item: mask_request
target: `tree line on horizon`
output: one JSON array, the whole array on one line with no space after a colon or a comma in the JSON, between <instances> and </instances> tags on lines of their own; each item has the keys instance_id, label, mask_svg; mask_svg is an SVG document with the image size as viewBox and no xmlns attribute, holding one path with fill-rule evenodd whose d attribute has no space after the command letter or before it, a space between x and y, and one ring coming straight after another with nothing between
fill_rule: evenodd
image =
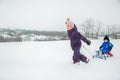
<instances>
[{"instance_id":1,"label":"tree line on horizon","mask_svg":"<svg viewBox=\"0 0 120 80\"><path fill-rule=\"evenodd\" d=\"M31 30L15 29L4 28L0 28L0 42L15 42L30 41L50 41L63 40L67 40L69 39L67 35L67 32L65 31L45 31ZM90 19L85 19L87 20L83 21L82 25L81 23L78 28L81 33L88 38L97 39L101 36L104 37L102 36L107 35L114 39L120 39L120 25L115 24L111 25L105 25L107 26L103 25L103 23L102 22L93 20L94 19L88 18Z\"/></svg>"},{"instance_id":2,"label":"tree line on horizon","mask_svg":"<svg viewBox=\"0 0 120 80\"><path fill-rule=\"evenodd\" d=\"M100 21L95 21L94 19L88 18L90 19L85 19L87 20L83 21L83 23L79 25L80 27L79 26L80 32L82 32L86 37L91 38L96 38L97 39L101 36L107 35L112 38L115 39L119 39L120 37L120 25L115 24L111 25L105 25Z\"/></svg>"}]
</instances>

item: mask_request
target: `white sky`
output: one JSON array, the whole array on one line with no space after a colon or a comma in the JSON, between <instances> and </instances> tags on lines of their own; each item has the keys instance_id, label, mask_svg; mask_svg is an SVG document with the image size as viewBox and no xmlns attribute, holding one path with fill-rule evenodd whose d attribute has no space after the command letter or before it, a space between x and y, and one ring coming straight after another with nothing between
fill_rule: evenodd
<instances>
[{"instance_id":1,"label":"white sky","mask_svg":"<svg viewBox=\"0 0 120 80\"><path fill-rule=\"evenodd\" d=\"M65 31L66 29L65 25L65 21L67 17L70 17L77 25L82 23L85 20L89 18L103 22L103 24L119 24L120 26L120 0L0 0L0 28L12 28L29 29L46 30L50 30Z\"/></svg>"}]
</instances>

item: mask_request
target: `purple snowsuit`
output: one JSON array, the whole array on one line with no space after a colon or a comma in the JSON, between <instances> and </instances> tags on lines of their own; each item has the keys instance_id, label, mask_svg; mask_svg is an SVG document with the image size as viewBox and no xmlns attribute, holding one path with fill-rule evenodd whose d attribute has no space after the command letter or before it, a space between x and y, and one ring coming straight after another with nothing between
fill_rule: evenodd
<instances>
[{"instance_id":1,"label":"purple snowsuit","mask_svg":"<svg viewBox=\"0 0 120 80\"><path fill-rule=\"evenodd\" d=\"M81 40L85 42L89 45L90 45L90 41L85 38L84 36L79 33L76 27L76 25L74 25L74 27L70 30L68 30L68 35L70 39L71 45L71 47L74 52L73 56L73 60L74 62L73 63L79 62L81 59L82 62L86 62L87 57L86 57L80 53L81 44Z\"/></svg>"}]
</instances>

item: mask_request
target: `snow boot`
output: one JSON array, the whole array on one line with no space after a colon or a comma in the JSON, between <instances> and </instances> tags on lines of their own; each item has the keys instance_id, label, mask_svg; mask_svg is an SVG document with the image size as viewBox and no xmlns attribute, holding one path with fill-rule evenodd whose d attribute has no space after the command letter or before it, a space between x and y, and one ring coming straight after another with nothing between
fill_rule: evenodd
<instances>
[{"instance_id":1,"label":"snow boot","mask_svg":"<svg viewBox=\"0 0 120 80\"><path fill-rule=\"evenodd\" d=\"M89 59L83 55L81 53L80 55L80 60L83 62L88 63L89 61Z\"/></svg>"}]
</instances>

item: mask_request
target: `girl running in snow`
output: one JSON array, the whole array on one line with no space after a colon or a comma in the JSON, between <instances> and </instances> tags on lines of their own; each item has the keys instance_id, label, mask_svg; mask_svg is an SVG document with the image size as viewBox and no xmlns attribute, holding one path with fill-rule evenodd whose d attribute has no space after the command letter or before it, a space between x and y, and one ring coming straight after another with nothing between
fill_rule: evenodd
<instances>
[{"instance_id":1,"label":"girl running in snow","mask_svg":"<svg viewBox=\"0 0 120 80\"><path fill-rule=\"evenodd\" d=\"M71 47L74 52L73 55L73 64L74 64L81 61L87 63L89 62L89 59L87 57L80 53L81 44L81 40L85 42L86 43L88 44L86 45L90 45L91 43L91 41L87 39L81 34L79 33L75 24L68 18L67 17L67 21L65 23L67 27L67 32L71 43Z\"/></svg>"}]
</instances>

